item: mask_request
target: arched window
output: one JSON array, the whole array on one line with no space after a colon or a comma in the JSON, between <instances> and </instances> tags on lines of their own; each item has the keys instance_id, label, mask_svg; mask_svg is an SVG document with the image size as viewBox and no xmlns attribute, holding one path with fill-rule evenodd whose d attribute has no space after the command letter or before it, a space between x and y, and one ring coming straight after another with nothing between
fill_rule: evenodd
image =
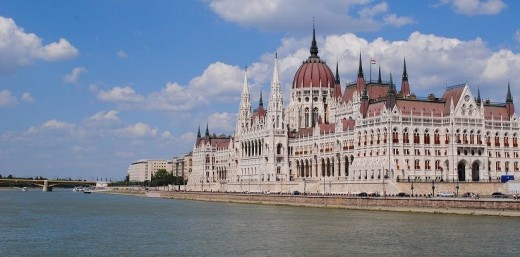
<instances>
[{"instance_id":1,"label":"arched window","mask_svg":"<svg viewBox=\"0 0 520 257\"><path fill-rule=\"evenodd\" d=\"M503 139L504 148L505 147L509 147L508 134L509 133L505 133Z\"/></svg>"},{"instance_id":2,"label":"arched window","mask_svg":"<svg viewBox=\"0 0 520 257\"><path fill-rule=\"evenodd\" d=\"M430 144L430 139L429 130L426 130L424 133L424 144Z\"/></svg>"},{"instance_id":3,"label":"arched window","mask_svg":"<svg viewBox=\"0 0 520 257\"><path fill-rule=\"evenodd\" d=\"M399 143L398 135L398 131L397 128L393 128L392 137L392 142L395 143Z\"/></svg>"},{"instance_id":4,"label":"arched window","mask_svg":"<svg viewBox=\"0 0 520 257\"><path fill-rule=\"evenodd\" d=\"M318 108L315 107L313 110L313 114L312 112L313 117L312 124L313 126L317 124L318 124L319 120L318 122ZM324 122L323 120L322 122Z\"/></svg>"},{"instance_id":5,"label":"arched window","mask_svg":"<svg viewBox=\"0 0 520 257\"><path fill-rule=\"evenodd\" d=\"M416 128L414 131L414 144L418 144L420 143L420 139L419 130Z\"/></svg>"},{"instance_id":6,"label":"arched window","mask_svg":"<svg viewBox=\"0 0 520 257\"><path fill-rule=\"evenodd\" d=\"M305 126L303 127L309 127L309 108L305 108L304 120L304 124Z\"/></svg>"},{"instance_id":7,"label":"arched window","mask_svg":"<svg viewBox=\"0 0 520 257\"><path fill-rule=\"evenodd\" d=\"M408 142L409 144L409 135L408 128L405 128L403 131L403 143L407 144Z\"/></svg>"},{"instance_id":8,"label":"arched window","mask_svg":"<svg viewBox=\"0 0 520 257\"><path fill-rule=\"evenodd\" d=\"M495 146L500 146L500 139L499 134L497 131L495 134Z\"/></svg>"}]
</instances>

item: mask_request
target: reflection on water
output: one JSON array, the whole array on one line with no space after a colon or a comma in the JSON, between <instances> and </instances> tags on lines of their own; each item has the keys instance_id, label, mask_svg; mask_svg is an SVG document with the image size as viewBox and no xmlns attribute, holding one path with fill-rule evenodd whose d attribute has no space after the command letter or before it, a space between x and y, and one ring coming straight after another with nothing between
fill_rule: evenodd
<instances>
[{"instance_id":1,"label":"reflection on water","mask_svg":"<svg viewBox=\"0 0 520 257\"><path fill-rule=\"evenodd\" d=\"M36 191L23 192L17 191L0 191L0 247L3 256L215 256L370 256L378 255L407 256L514 256L519 252L520 220L516 218L460 216L456 215L357 211L349 210L202 202L97 194L88 195L66 191L47 193Z\"/></svg>"}]
</instances>

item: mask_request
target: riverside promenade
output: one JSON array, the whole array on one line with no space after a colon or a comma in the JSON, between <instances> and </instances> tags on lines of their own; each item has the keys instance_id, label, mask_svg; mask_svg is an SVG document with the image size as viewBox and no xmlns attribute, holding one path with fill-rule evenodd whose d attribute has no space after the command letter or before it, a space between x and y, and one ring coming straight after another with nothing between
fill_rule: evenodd
<instances>
[{"instance_id":1,"label":"riverside promenade","mask_svg":"<svg viewBox=\"0 0 520 257\"><path fill-rule=\"evenodd\" d=\"M133 190L126 188L121 188L105 192L107 193L126 194L184 200L189 200L254 204L282 205L287 206L337 208L356 210L391 211L419 213L434 213L451 214L472 215L495 216L520 217L520 200L506 199L483 198L479 199L457 198L446 198L436 197L432 198L418 197L368 197L346 196L299 195L277 194L258 194L203 192L166 191L156 190Z\"/></svg>"}]
</instances>

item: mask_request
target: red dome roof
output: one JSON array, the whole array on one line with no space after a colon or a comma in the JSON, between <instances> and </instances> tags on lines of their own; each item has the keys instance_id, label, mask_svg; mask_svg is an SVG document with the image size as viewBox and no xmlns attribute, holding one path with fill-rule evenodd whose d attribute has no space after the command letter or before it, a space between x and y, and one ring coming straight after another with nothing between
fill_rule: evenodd
<instances>
[{"instance_id":1,"label":"red dome roof","mask_svg":"<svg viewBox=\"0 0 520 257\"><path fill-rule=\"evenodd\" d=\"M322 61L319 57L315 56L311 56L302 64L296 73L293 82L292 88L300 88L321 87L319 86L325 87L334 88L335 84L335 78L333 73L326 63Z\"/></svg>"}]
</instances>

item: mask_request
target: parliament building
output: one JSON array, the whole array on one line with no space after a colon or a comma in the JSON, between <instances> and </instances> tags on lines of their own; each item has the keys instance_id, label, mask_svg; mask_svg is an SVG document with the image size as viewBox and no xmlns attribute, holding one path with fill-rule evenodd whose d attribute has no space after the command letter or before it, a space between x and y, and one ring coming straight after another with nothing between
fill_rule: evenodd
<instances>
[{"instance_id":1,"label":"parliament building","mask_svg":"<svg viewBox=\"0 0 520 257\"><path fill-rule=\"evenodd\" d=\"M504 175L520 176L518 136L520 123L516 115L509 84L503 86L506 103L495 103L480 97L480 89L474 94L467 83L446 87L442 96L429 95L425 97L415 96L408 80L406 60L403 60L402 74L399 88L390 74L389 80L382 80L380 67L377 80L366 80L360 54L356 81L349 83L341 84L337 64L334 71L320 58L314 30L309 56L295 73L291 87L289 103L284 102L278 71L277 57L275 61L268 101L265 105L261 94L257 105L253 107L250 97L247 75L245 71L235 130L233 136L218 136L209 134L209 123L203 136L199 128L192 154L192 169L187 176L189 190L232 192L278 192L287 193L296 191L314 194L345 194L361 192L397 193L403 190L398 182L464 183L469 182L496 182Z\"/></svg>"}]
</instances>

